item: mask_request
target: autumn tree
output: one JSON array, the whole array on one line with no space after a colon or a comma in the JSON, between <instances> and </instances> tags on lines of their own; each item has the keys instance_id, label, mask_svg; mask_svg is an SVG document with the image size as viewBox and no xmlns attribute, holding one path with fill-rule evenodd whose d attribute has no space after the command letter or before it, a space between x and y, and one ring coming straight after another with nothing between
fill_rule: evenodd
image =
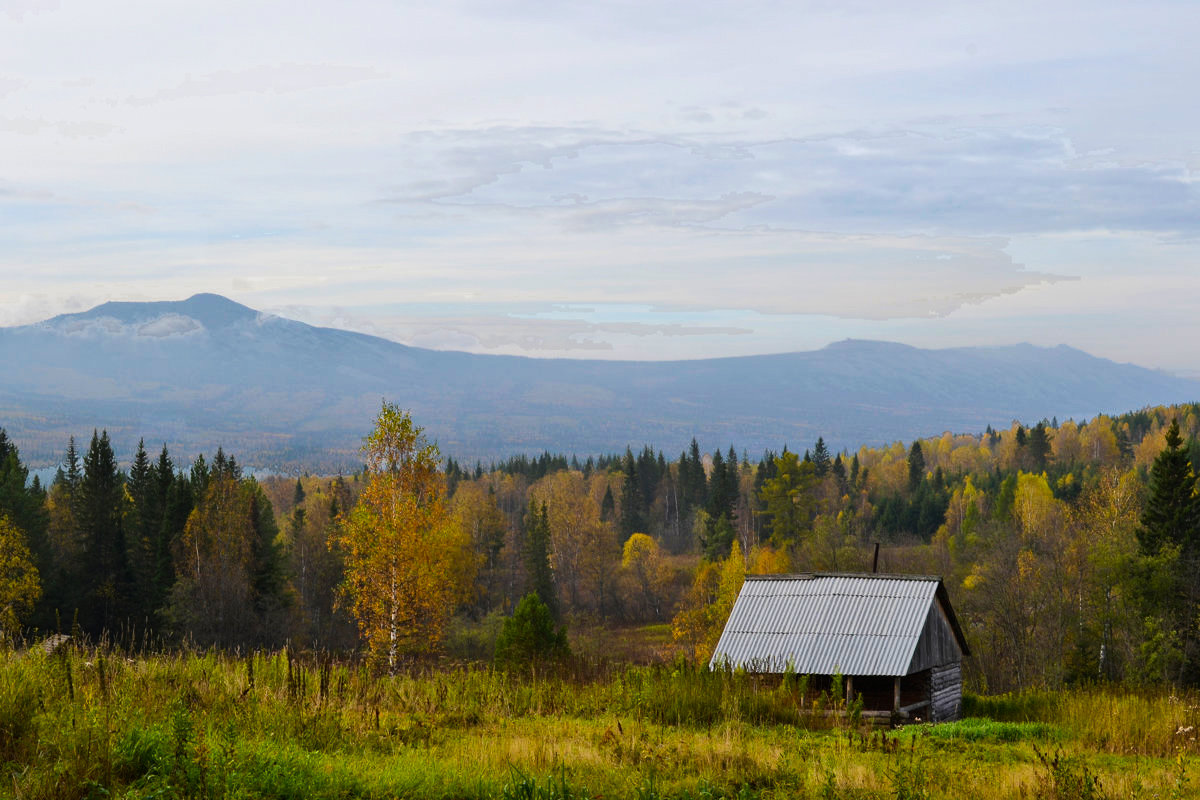
<instances>
[{"instance_id":1,"label":"autumn tree","mask_svg":"<svg viewBox=\"0 0 1200 800\"><path fill-rule=\"evenodd\" d=\"M335 542L344 555L346 597L371 657L394 672L402 655L429 651L439 645L447 621L471 583L469 545L460 527L454 525L445 500L445 482L438 470L439 456L437 446L427 441L409 413L385 401L363 449L366 460L367 483L352 511L345 518Z\"/></svg>"},{"instance_id":2,"label":"autumn tree","mask_svg":"<svg viewBox=\"0 0 1200 800\"><path fill-rule=\"evenodd\" d=\"M612 568L619 562L621 547L616 529L601 519L600 502L581 473L563 470L545 477L532 488L533 497L547 506L550 541L550 556L555 580L566 606L574 611L584 608L604 614L608 613L615 599L616 571Z\"/></svg>"},{"instance_id":3,"label":"autumn tree","mask_svg":"<svg viewBox=\"0 0 1200 800\"><path fill-rule=\"evenodd\" d=\"M487 607L499 601L502 584L500 554L507 532L507 525L504 515L498 505L494 489L474 482L462 482L451 500L452 513L459 528L471 543L471 549L475 556L477 565L475 586L472 599L477 606Z\"/></svg>"},{"instance_id":4,"label":"autumn tree","mask_svg":"<svg viewBox=\"0 0 1200 800\"><path fill-rule=\"evenodd\" d=\"M38 572L34 565L24 534L5 514L0 513L0 645L7 646L19 631L21 620L34 606L41 594Z\"/></svg>"},{"instance_id":5,"label":"autumn tree","mask_svg":"<svg viewBox=\"0 0 1200 800\"><path fill-rule=\"evenodd\" d=\"M648 614L657 619L661 617L663 603L670 579L670 571L664 559L658 543L651 537L643 533L635 533L624 543L622 555L621 568L629 578L642 615Z\"/></svg>"},{"instance_id":6,"label":"autumn tree","mask_svg":"<svg viewBox=\"0 0 1200 800\"><path fill-rule=\"evenodd\" d=\"M277 640L278 612L283 601L282 557L276 542L278 532L272 507L258 483L250 478L239 480L227 461L214 459L214 469L174 548L176 582L170 594L169 616L177 629L202 644L229 646L244 644L272 644Z\"/></svg>"},{"instance_id":7,"label":"autumn tree","mask_svg":"<svg viewBox=\"0 0 1200 800\"><path fill-rule=\"evenodd\" d=\"M746 571L745 558L736 539L728 557L722 562L703 562L697 570L691 589L681 604L681 609L672 622L672 633L676 642L685 647L697 661L705 661L711 657L744 582Z\"/></svg>"}]
</instances>

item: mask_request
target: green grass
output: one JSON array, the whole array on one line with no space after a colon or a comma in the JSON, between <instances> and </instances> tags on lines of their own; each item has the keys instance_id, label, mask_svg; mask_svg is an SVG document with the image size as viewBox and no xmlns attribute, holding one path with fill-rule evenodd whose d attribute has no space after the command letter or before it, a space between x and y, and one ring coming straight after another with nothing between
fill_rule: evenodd
<instances>
[{"instance_id":1,"label":"green grass","mask_svg":"<svg viewBox=\"0 0 1200 800\"><path fill-rule=\"evenodd\" d=\"M1196 697L1096 691L967 699L973 717L942 726L916 725L894 731L851 728L848 722L814 712L815 697L750 675L708 671L684 663L624 669L580 661L555 674L517 675L468 667L381 678L354 664L333 664L276 653L237 658L208 653L127 658L115 652L93 649L0 656L0 797L27 798L546 798L780 798L784 797L977 798L1099 796L1187 797L1196 784L1197 745L1188 721L1195 719Z\"/></svg>"}]
</instances>

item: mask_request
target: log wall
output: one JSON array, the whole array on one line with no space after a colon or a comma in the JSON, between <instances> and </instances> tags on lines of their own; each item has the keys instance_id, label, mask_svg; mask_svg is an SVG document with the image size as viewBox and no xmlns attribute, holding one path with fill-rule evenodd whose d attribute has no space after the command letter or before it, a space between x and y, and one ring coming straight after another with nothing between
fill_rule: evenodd
<instances>
[{"instance_id":1,"label":"log wall","mask_svg":"<svg viewBox=\"0 0 1200 800\"><path fill-rule=\"evenodd\" d=\"M962 711L962 678L961 663L956 662L934 667L930 671L930 698L931 706L930 719L934 722L953 720L960 718Z\"/></svg>"}]
</instances>

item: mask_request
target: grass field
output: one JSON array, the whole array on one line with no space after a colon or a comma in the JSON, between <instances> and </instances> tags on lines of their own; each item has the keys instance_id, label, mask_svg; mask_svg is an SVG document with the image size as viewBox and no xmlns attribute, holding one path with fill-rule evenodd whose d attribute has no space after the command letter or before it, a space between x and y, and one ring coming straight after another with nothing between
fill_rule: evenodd
<instances>
[{"instance_id":1,"label":"grass field","mask_svg":"<svg viewBox=\"0 0 1200 800\"><path fill-rule=\"evenodd\" d=\"M778 686L747 675L708 672L684 665L620 668L580 662L555 674L509 675L475 667L447 667L414 675L380 678L359 667L278 653L237 658L209 653L129 657L99 649L66 649L49 656L38 651L0 656L0 797L29 798L393 798L756 798L808 797L899 798L1183 798L1200 796L1199 698L1098 690L966 698L968 719L945 725L874 731L818 712L830 702L802 691L802 680Z\"/></svg>"}]
</instances>

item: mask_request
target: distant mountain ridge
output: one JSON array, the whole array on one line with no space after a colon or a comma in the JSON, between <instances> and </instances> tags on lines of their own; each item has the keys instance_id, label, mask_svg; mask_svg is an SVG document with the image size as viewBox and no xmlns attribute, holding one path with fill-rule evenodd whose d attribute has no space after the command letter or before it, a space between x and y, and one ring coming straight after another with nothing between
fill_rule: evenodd
<instances>
[{"instance_id":1,"label":"distant mountain ridge","mask_svg":"<svg viewBox=\"0 0 1200 800\"><path fill-rule=\"evenodd\" d=\"M645 444L677 453L695 436L706 449L734 445L755 454L788 443L801 450L821 436L838 449L1009 424L1013 419L1078 418L1200 398L1200 382L1091 356L1071 347L1006 346L926 350L896 343L848 340L811 352L667 362L632 362L524 358L419 349L372 336L309 325L256 311L218 295L200 294L179 302L111 303L26 326L0 329L0 419L32 464L50 464L59 458L69 435L88 436L93 427L107 427L120 453L127 454L142 435L153 448L165 441L181 458L222 445L246 463L268 469L347 470L359 462L358 447L384 397L409 409L447 454L463 460L502 458L518 452L602 453Z\"/></svg>"}]
</instances>

